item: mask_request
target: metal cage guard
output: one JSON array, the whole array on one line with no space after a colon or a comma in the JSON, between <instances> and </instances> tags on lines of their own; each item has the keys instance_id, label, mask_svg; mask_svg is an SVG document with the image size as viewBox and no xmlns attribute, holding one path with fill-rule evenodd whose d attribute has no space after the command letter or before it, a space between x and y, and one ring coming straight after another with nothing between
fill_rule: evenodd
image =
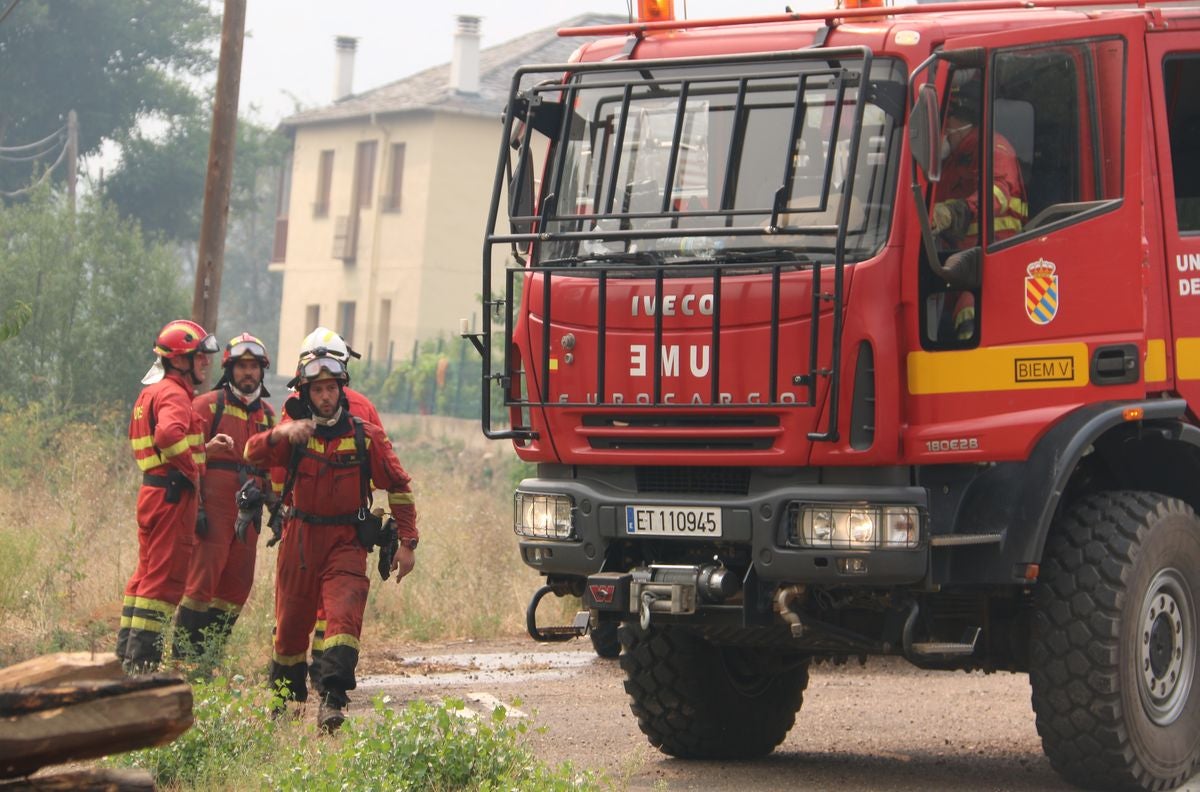
<instances>
[{"instance_id":1,"label":"metal cage guard","mask_svg":"<svg viewBox=\"0 0 1200 792\"><path fill-rule=\"evenodd\" d=\"M491 411L491 388L500 386L507 406L525 415L528 408L632 406L602 401L605 390L607 293L610 276L653 278L656 305L662 305L664 277L675 275L711 279L713 290L711 396L707 405L725 408L815 407L820 377L829 377L828 428L808 434L811 440L837 440L843 310L842 294L847 231L873 52L867 47L840 48L659 60L561 64L520 68L513 76L492 193L482 259L483 319L481 333L464 334L481 354L483 387L481 422L485 436L495 439L536 439L537 433L529 426L493 429ZM618 175L632 92L637 87L678 86L678 98L667 168L668 178L674 180L682 147L682 133L688 98L717 92L705 84L737 82L736 101L719 207L694 210L671 209L672 181L667 182L658 212L637 212L616 201ZM639 240L665 237L762 236L792 233L835 236L832 264L799 258L781 261L652 263L626 258L607 264L586 255L570 261L528 265L517 255L518 264L507 266L503 299L493 295L492 258L495 244L542 243L567 240ZM721 290L724 278L745 270L771 273L769 401L720 403ZM566 274L596 279L598 297L596 402L551 401L552 278ZM777 89L783 79L796 85L783 177L770 206L733 209L739 162L735 156L746 136L747 114L742 111L748 92ZM595 213L558 213L572 112L578 91L605 87L620 90L620 110L611 162L599 163ZM819 200L815 206L790 209L787 205L795 174L795 149L804 124L804 95L812 79L828 79L833 108ZM785 270L811 273L812 293L808 362L789 373L789 383L807 390L805 400L779 401L781 277ZM532 130L552 134L550 178L542 183L541 211L521 215L514 196L510 196L509 217L512 228L526 227L526 232L495 233L505 179L530 167ZM537 369L526 381L526 398L521 398L520 378L529 372L514 371L512 349L518 276L527 288L541 276L543 333ZM842 110L848 89L857 89L837 225L813 226L780 225L782 215L796 216L827 211L833 182L833 150L839 139ZM638 407L682 406L662 401L662 311L656 311L653 332L654 365L653 402ZM752 65L770 65L771 71L738 77L727 73L688 74L689 67ZM831 313L830 368L818 368L822 303ZM493 321L502 313L504 326L503 371L493 373L491 356ZM583 83L570 81L575 75L621 71L639 73L643 78ZM670 220L670 228L630 229L630 221L650 218ZM734 226L736 217L770 215L767 227ZM521 90L525 78L544 73L557 79ZM822 292L822 270L832 266L833 290ZM584 230L583 225L606 220L615 221L619 228ZM708 218L704 226L679 228L680 218ZM552 224L570 222L574 230L548 231ZM670 76L651 76L652 69L672 69ZM509 149L519 149L515 169ZM562 96L562 102L546 101L548 95ZM752 88L751 83L772 83L764 88Z\"/></svg>"}]
</instances>

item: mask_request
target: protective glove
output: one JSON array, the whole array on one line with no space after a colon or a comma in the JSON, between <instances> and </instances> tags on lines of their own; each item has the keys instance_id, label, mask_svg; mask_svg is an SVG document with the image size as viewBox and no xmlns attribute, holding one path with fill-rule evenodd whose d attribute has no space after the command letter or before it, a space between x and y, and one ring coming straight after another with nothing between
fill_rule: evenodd
<instances>
[{"instance_id":1,"label":"protective glove","mask_svg":"<svg viewBox=\"0 0 1200 792\"><path fill-rule=\"evenodd\" d=\"M930 223L932 230L936 233L941 232L949 228L954 223L954 213L951 208L949 202L939 202L933 207L933 211L930 217Z\"/></svg>"},{"instance_id":2,"label":"protective glove","mask_svg":"<svg viewBox=\"0 0 1200 792\"><path fill-rule=\"evenodd\" d=\"M204 509L200 508L197 513L195 528L195 533L197 537L202 537L208 534L208 521L206 513Z\"/></svg>"}]
</instances>

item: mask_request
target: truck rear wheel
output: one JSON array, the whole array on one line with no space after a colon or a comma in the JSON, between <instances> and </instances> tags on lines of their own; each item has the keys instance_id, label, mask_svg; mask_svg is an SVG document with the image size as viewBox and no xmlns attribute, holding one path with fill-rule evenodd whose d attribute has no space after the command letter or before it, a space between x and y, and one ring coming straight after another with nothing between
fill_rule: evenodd
<instances>
[{"instance_id":1,"label":"truck rear wheel","mask_svg":"<svg viewBox=\"0 0 1200 792\"><path fill-rule=\"evenodd\" d=\"M1088 496L1072 506L1055 525L1048 540L1037 586L1031 640L1030 675L1037 729L1053 768L1068 780L1085 787L1156 790L1174 788L1191 776L1200 761L1200 686L1197 682L1197 641L1200 636L1200 521L1190 507L1178 499L1145 492L1113 492Z\"/></svg>"},{"instance_id":2,"label":"truck rear wheel","mask_svg":"<svg viewBox=\"0 0 1200 792\"><path fill-rule=\"evenodd\" d=\"M640 727L655 747L670 755L683 758L751 758L768 754L782 741L794 723L808 680L808 657L788 654L774 647L716 646L684 628L671 626L643 628L635 624L623 624L619 634L624 651L619 662L626 675L625 688Z\"/></svg>"}]
</instances>

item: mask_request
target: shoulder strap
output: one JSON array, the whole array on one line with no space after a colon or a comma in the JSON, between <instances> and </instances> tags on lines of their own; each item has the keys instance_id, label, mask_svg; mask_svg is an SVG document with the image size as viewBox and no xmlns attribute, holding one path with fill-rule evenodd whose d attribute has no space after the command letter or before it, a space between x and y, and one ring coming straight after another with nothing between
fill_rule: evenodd
<instances>
[{"instance_id":1,"label":"shoulder strap","mask_svg":"<svg viewBox=\"0 0 1200 792\"><path fill-rule=\"evenodd\" d=\"M215 406L215 411L209 428L208 439L212 439L215 435L218 427L223 416L226 402L226 394L223 386L217 396Z\"/></svg>"},{"instance_id":2,"label":"shoulder strap","mask_svg":"<svg viewBox=\"0 0 1200 792\"><path fill-rule=\"evenodd\" d=\"M358 416L350 416L353 423L356 453L360 461L360 502L365 510L369 510L372 498L370 479L370 460L367 451L363 422Z\"/></svg>"}]
</instances>

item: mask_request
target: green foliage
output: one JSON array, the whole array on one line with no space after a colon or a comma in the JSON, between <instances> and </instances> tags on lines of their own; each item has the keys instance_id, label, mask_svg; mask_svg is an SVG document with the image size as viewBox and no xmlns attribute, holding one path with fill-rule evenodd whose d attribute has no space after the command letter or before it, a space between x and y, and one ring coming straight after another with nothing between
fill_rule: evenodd
<instances>
[{"instance_id":1,"label":"green foliage","mask_svg":"<svg viewBox=\"0 0 1200 792\"><path fill-rule=\"evenodd\" d=\"M569 765L551 769L536 760L522 742L527 731L523 721L512 722L500 707L487 720L464 717L462 701L449 701L438 705L417 701L398 711L381 698L375 698L373 714L352 716L334 738L318 737L312 724L268 717L272 699L267 690L221 679L193 685L196 725L169 745L109 758L109 764L150 769L159 785L185 790L230 788L311 791L353 789L423 790L586 790L599 788L591 774L575 772Z\"/></svg>"},{"instance_id":2,"label":"green foliage","mask_svg":"<svg viewBox=\"0 0 1200 792\"><path fill-rule=\"evenodd\" d=\"M187 299L173 255L163 246L147 242L134 223L121 220L113 209L97 201L84 201L75 216L43 189L27 203L0 210L0 269L0 294L28 304L32 313L17 342L5 344L5 365L0 371L0 391L21 403L43 401L58 410L77 408L89 409L96 404L129 401L138 390L140 377L154 358L150 352L156 332L169 320L187 315Z\"/></svg>"},{"instance_id":3,"label":"green foliage","mask_svg":"<svg viewBox=\"0 0 1200 792\"><path fill-rule=\"evenodd\" d=\"M148 117L169 117L191 112L196 108L195 79L209 73L214 65L212 44L219 29L218 20L206 0L22 0L4 21L0 71L4 78L4 100L0 108L0 145L20 145L42 139L64 124L69 110L78 111L81 154L96 152L104 139L118 139ZM0 171L0 187L11 189L29 182L29 164L24 162Z\"/></svg>"},{"instance_id":4,"label":"green foliage","mask_svg":"<svg viewBox=\"0 0 1200 792\"><path fill-rule=\"evenodd\" d=\"M0 322L0 344L15 337L20 333L21 329L32 317L32 308L25 302L17 301L6 309Z\"/></svg>"},{"instance_id":5,"label":"green foliage","mask_svg":"<svg viewBox=\"0 0 1200 792\"><path fill-rule=\"evenodd\" d=\"M207 328L223 341L247 330L266 342L270 350L276 347L282 275L265 270L271 255L279 171L287 141L270 130L244 118L238 121L223 267L218 327ZM144 232L178 245L180 254L195 259L202 214L211 130L211 111L207 106L190 115L175 118L165 133L148 134L139 131L122 141L122 163L105 182L105 194L123 216L138 219Z\"/></svg>"}]
</instances>

